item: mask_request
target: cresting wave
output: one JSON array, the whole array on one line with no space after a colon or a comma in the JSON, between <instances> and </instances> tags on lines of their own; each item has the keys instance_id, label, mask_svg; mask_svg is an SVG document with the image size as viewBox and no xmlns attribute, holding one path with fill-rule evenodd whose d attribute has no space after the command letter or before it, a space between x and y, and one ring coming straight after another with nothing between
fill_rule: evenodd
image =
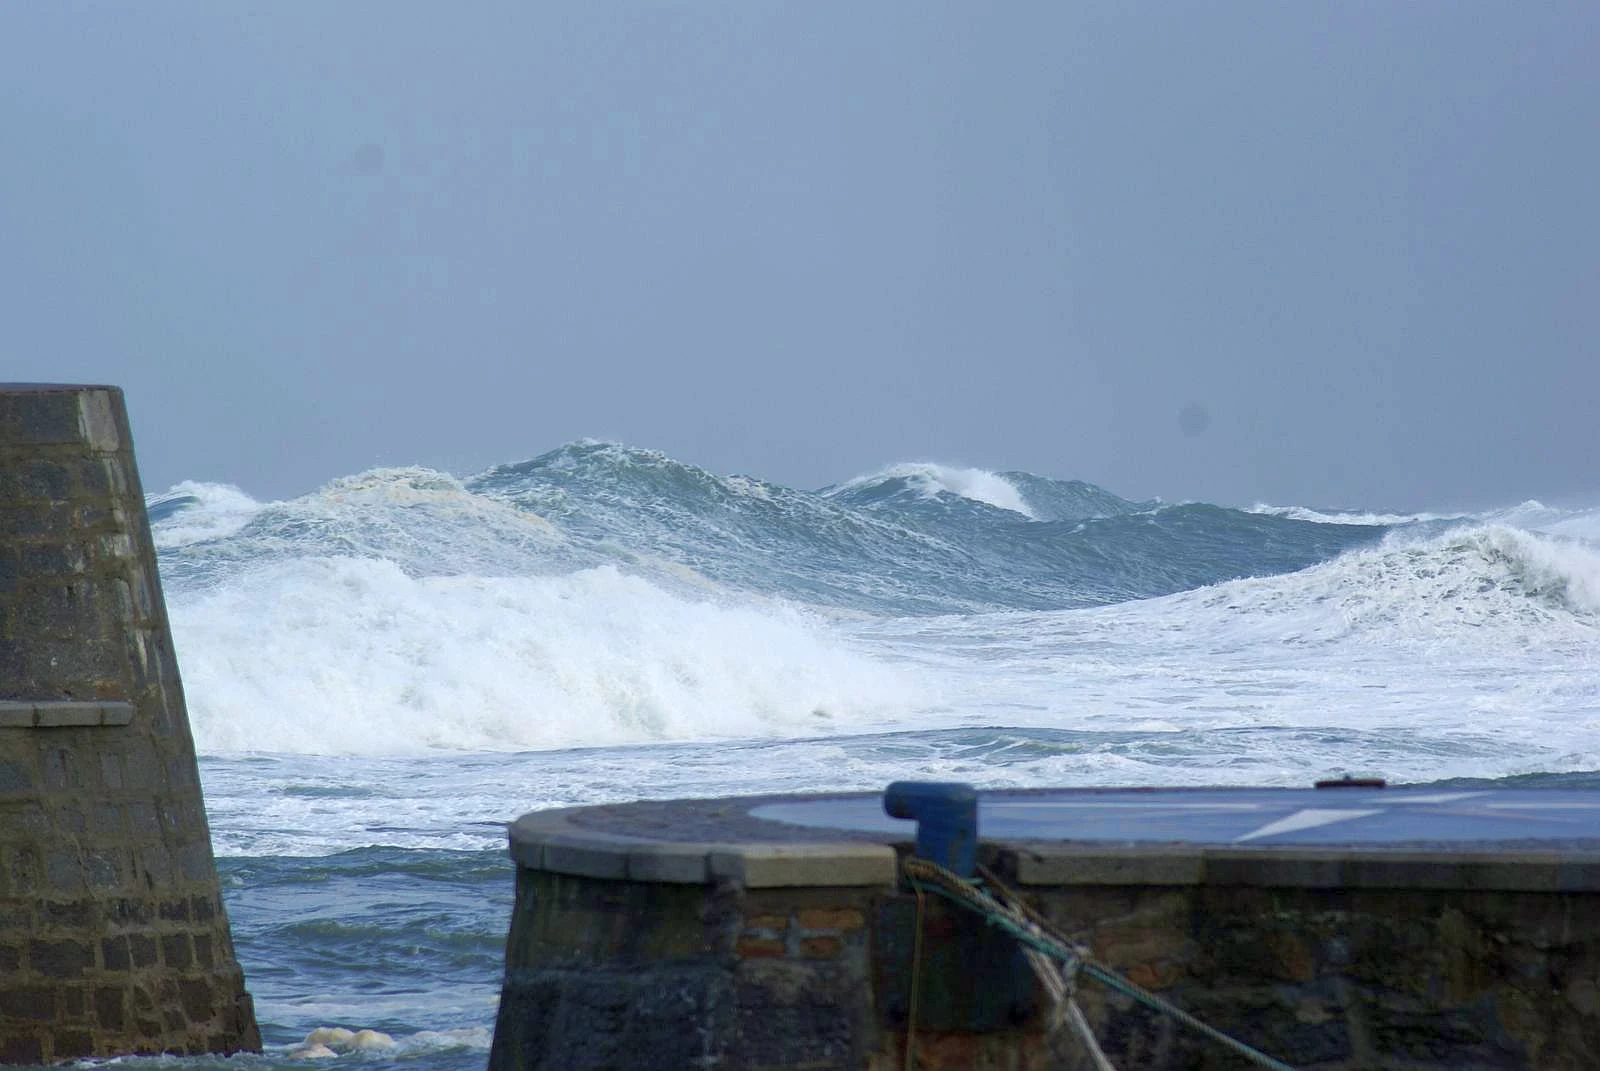
<instances>
[{"instance_id":1,"label":"cresting wave","mask_svg":"<svg viewBox=\"0 0 1600 1071\"><path fill-rule=\"evenodd\" d=\"M441 749L510 751L675 740L787 738L915 729L990 719L1071 729L1090 714L1085 697L1138 712L1143 692L1111 682L1119 667L1095 663L1097 650L1144 671L1142 688L1160 690L1161 666L1180 666L1186 682L1302 656L1293 652L1403 649L1420 658L1455 645L1471 660L1542 652L1599 656L1600 556L1580 537L1595 515L1526 506L1483 518L1290 516L1293 510L1129 502L1088 483L909 464L812 493L703 471L655 453L588 441L465 479L416 468L360 473L290 502L256 503L232 488L184 483L150 502L197 741L206 753L392 754ZM1157 702L1169 717L1207 703L1187 682Z\"/></svg>"},{"instance_id":2,"label":"cresting wave","mask_svg":"<svg viewBox=\"0 0 1600 1071\"><path fill-rule=\"evenodd\" d=\"M936 501L942 496L951 495L1018 514L1030 520L1039 519L1016 486L1004 476L983 470L945 466L932 463L913 463L892 466L870 476L860 477L824 492L831 497L849 496L882 500L897 494L908 494L926 501Z\"/></svg>"},{"instance_id":3,"label":"cresting wave","mask_svg":"<svg viewBox=\"0 0 1600 1071\"><path fill-rule=\"evenodd\" d=\"M892 668L846 649L820 620L795 607L684 598L607 565L556 577L411 577L387 559L316 557L270 564L171 608L174 630L182 649L191 720L199 745L206 750L352 754L396 753L427 749L522 750L695 738L800 735L828 731L838 720L861 725L903 714L919 703L919 686Z\"/></svg>"},{"instance_id":4,"label":"cresting wave","mask_svg":"<svg viewBox=\"0 0 1600 1071\"><path fill-rule=\"evenodd\" d=\"M1387 527L1412 524L1428 521L1462 521L1470 518L1466 514L1432 513L1389 513L1349 510L1321 510L1300 506L1276 506L1258 502L1248 510L1253 513L1319 523L1353 525L1369 525Z\"/></svg>"}]
</instances>

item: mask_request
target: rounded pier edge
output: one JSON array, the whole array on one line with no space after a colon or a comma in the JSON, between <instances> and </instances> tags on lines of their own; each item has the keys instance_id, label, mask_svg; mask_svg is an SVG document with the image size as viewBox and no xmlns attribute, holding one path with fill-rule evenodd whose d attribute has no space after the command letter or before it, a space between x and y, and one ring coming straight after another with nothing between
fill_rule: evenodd
<instances>
[{"instance_id":1,"label":"rounded pier edge","mask_svg":"<svg viewBox=\"0 0 1600 1071\"><path fill-rule=\"evenodd\" d=\"M919 898L899 877L899 859L917 836L913 823L865 828L876 793L643 802L535 812L508 829L518 885L489 1069L713 1067L770 1071L887 1071L904 1067L908 1043L923 1071L996 1066L1018 1071L1094 1067L1011 937L934 895ZM1456 843L1346 841L1321 845L1090 842L984 835L978 858L1100 963L1225 1032L1293 1066L1345 1069L1403 1064L1418 1071L1484 1066L1571 1071L1590 1068L1600 1037L1600 844L1589 838L1477 843L1455 831ZM1113 1064L1161 1071L1215 1065L1215 1043L1088 978L1073 998ZM751 812L793 814L818 801L856 814L835 828L769 820Z\"/></svg>"},{"instance_id":2,"label":"rounded pier edge","mask_svg":"<svg viewBox=\"0 0 1600 1071\"><path fill-rule=\"evenodd\" d=\"M573 821L593 808L572 808L527 814L509 826L510 853L520 868L572 876L676 884L706 884L729 880L748 888L893 886L898 879L898 856L890 845L851 841L764 842L749 840L674 840L610 832L581 825Z\"/></svg>"},{"instance_id":3,"label":"rounded pier edge","mask_svg":"<svg viewBox=\"0 0 1600 1071\"><path fill-rule=\"evenodd\" d=\"M878 801L874 792L656 801L557 809L526 814L509 826L510 854L520 868L582 877L683 884L735 881L749 888L808 886L894 886L899 878L896 846L908 851L917 827L907 821L901 834L806 828L756 817L750 812L784 802ZM1006 856L1013 880L1024 886L1118 885L1131 886L1241 885L1274 888L1343 889L1442 889L1553 892L1600 892L1600 839L1568 841L1555 848L1540 840L1517 844L1337 844L1326 846L1234 846L1180 842L1125 844L1085 841L984 837L984 854Z\"/></svg>"}]
</instances>

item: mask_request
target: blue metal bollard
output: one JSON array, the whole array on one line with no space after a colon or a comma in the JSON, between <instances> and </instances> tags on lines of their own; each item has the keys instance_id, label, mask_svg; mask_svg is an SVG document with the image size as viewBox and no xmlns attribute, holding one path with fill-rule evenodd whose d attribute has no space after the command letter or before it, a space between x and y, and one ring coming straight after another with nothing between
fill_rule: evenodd
<instances>
[{"instance_id":1,"label":"blue metal bollard","mask_svg":"<svg viewBox=\"0 0 1600 1071\"><path fill-rule=\"evenodd\" d=\"M891 817L916 820L918 824L915 848L917 856L934 862L962 877L971 877L975 869L975 853L978 837L977 806L978 794L971 785L959 783L901 781L890 784L884 795L884 809Z\"/></svg>"}]
</instances>

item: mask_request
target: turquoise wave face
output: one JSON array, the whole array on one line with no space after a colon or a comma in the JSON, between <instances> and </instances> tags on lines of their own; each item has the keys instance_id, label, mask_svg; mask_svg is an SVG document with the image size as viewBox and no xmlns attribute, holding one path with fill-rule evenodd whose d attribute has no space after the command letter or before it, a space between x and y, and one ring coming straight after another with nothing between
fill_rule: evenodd
<instances>
[{"instance_id":1,"label":"turquoise wave face","mask_svg":"<svg viewBox=\"0 0 1600 1071\"><path fill-rule=\"evenodd\" d=\"M1387 525L1327 523L1203 504L1132 503L1094 485L1019 472L993 473L914 464L816 491L797 490L743 476L718 476L657 453L602 443L578 443L464 480L423 469L380 470L334 481L316 493L280 503L208 502L198 488L153 497L150 506L168 584L201 586L237 570L295 558L344 556L386 559L413 576L549 576L608 564L673 586L708 581L717 586L824 607L880 614L928 614L1075 608L1156 596L1230 579L1292 572L1383 537Z\"/></svg>"},{"instance_id":2,"label":"turquoise wave face","mask_svg":"<svg viewBox=\"0 0 1600 1071\"><path fill-rule=\"evenodd\" d=\"M258 503L232 488L191 483L151 497L150 509L234 934L270 1048L264 1056L157 1061L185 1071L272 1071L356 1060L372 1071L482 1068L489 1043L512 891L502 823L530 809L641 798L878 788L896 779L963 780L988 786L1151 784L1305 784L1337 772L1378 773L1397 783L1503 777L1508 784L1593 784L1600 631L1600 512L1568 513L1529 503L1498 515L1434 518L1129 501L1086 482L912 464L813 491L706 472L656 453L585 442L466 479L418 468L350 475L291 502Z\"/></svg>"},{"instance_id":3,"label":"turquoise wave face","mask_svg":"<svg viewBox=\"0 0 1600 1071\"><path fill-rule=\"evenodd\" d=\"M1234 578L1293 572L1382 538L1387 526L1321 523L1202 504L1132 503L1091 484L1015 472L996 474L913 465L811 493L742 477L720 477L654 453L605 444L575 444L516 465L499 466L464 483L465 490L547 518L572 536L647 560L663 556L725 586L828 606L894 614L1073 608L1162 595Z\"/></svg>"},{"instance_id":4,"label":"turquoise wave face","mask_svg":"<svg viewBox=\"0 0 1600 1071\"><path fill-rule=\"evenodd\" d=\"M342 478L295 500L262 504L223 485L183 484L149 503L197 741L216 754L258 749L307 754L608 746L667 740L762 738L948 726L981 714L997 723L1062 726L1135 715L1164 723L1293 723L1329 716L1359 726L1397 713L1454 726L1464 699L1495 712L1592 709L1592 651L1600 606L1600 565L1587 535L1597 514L1553 511L1534 503L1472 518L1332 515L1303 508L1133 502L1083 482L910 463L814 492L704 471L656 453L584 442L464 480L428 469L382 469Z\"/></svg>"}]
</instances>

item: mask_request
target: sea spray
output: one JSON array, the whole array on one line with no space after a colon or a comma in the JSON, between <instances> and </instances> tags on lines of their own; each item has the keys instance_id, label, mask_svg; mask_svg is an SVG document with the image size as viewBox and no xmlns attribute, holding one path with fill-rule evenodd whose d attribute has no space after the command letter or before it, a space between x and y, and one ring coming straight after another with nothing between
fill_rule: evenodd
<instances>
[{"instance_id":1,"label":"sea spray","mask_svg":"<svg viewBox=\"0 0 1600 1071\"><path fill-rule=\"evenodd\" d=\"M906 715L929 702L928 689L894 667L845 648L822 619L792 605L684 597L607 566L556 577L411 577L386 560L318 557L267 565L175 605L172 620L182 648L196 738L201 750L376 754L430 749L513 750L680 739L806 734L864 727Z\"/></svg>"},{"instance_id":2,"label":"sea spray","mask_svg":"<svg viewBox=\"0 0 1600 1071\"><path fill-rule=\"evenodd\" d=\"M1298 785L1349 770L1402 781L1508 777L1565 783L1600 768L1596 514L1529 503L1482 515L1235 509L1204 503L1131 502L1091 484L1018 472L969 475L924 467L820 493L705 472L654 452L583 442L464 479L424 469L383 469L342 478L295 500L260 503L221 485L186 484L150 500L225 891L275 1066L305 1066L318 1027L378 1030L395 1043L339 1056L375 1068L480 1068L500 976L511 893L504 823L527 810L644 798L877 789L896 779L962 780L981 785Z\"/></svg>"}]
</instances>

